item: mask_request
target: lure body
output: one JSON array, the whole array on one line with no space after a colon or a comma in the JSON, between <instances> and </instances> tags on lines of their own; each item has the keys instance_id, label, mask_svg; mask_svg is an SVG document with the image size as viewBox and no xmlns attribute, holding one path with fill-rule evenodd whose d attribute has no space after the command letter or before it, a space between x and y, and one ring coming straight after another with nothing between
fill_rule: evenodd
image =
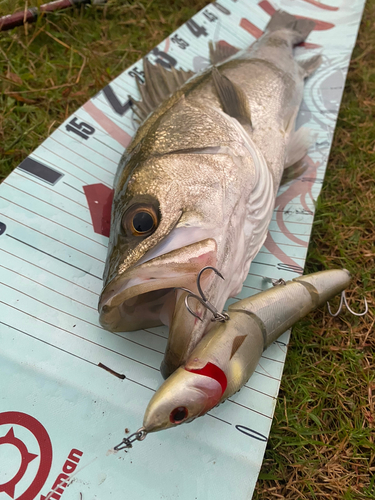
<instances>
[{"instance_id":1,"label":"lure body","mask_svg":"<svg viewBox=\"0 0 375 500\"><path fill-rule=\"evenodd\" d=\"M321 306L348 286L351 274L345 270L333 270L315 273L294 279L284 285L276 286L230 306L228 311L230 318L227 322L217 324L198 344L184 365L169 377L154 395L146 409L143 426L146 432L158 431L184 422L188 422L202 415L240 390L254 372L264 350L295 323L317 307Z\"/></svg>"}]
</instances>

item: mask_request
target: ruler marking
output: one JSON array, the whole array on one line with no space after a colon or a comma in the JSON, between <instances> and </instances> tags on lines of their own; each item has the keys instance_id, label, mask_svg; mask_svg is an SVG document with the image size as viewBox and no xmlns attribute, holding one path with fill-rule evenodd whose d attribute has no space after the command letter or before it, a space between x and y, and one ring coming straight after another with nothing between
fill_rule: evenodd
<instances>
[{"instance_id":1,"label":"ruler marking","mask_svg":"<svg viewBox=\"0 0 375 500\"><path fill-rule=\"evenodd\" d=\"M106 350L112 352L137 363L159 372L158 368L156 368L143 362L137 360L133 358L115 350L88 339L70 331L56 325L55 325L24 311L2 301L0 301L1 303L26 315L35 319L36 320L46 324L54 328L58 329L78 338L84 341Z\"/></svg>"},{"instance_id":2,"label":"ruler marking","mask_svg":"<svg viewBox=\"0 0 375 500\"><path fill-rule=\"evenodd\" d=\"M73 150L64 144L60 142L52 136L49 138L54 141L58 144L62 146L69 151L82 158L87 161L87 158L76 151ZM90 159L90 163L101 169L107 173L114 176L113 171L108 170L101 166L96 163ZM77 140L76 142L82 147L86 147L86 144L82 143L81 142ZM57 154L56 151L55 154ZM115 163L114 160L113 163Z\"/></svg>"},{"instance_id":3,"label":"ruler marking","mask_svg":"<svg viewBox=\"0 0 375 500\"><path fill-rule=\"evenodd\" d=\"M89 360L71 352L64 349L46 341L39 338L29 333L19 329L11 325L9 325L1 321L0 320L0 324L2 324L21 333L30 337L34 339L61 351L65 353L73 356L79 359L91 364L95 366L97 366L95 363Z\"/></svg>"},{"instance_id":4,"label":"ruler marking","mask_svg":"<svg viewBox=\"0 0 375 500\"><path fill-rule=\"evenodd\" d=\"M14 172L16 174L20 177L26 180L35 184L39 187L46 189L53 193L54 195L58 195L72 202L89 211L89 209L87 206L80 203L75 200L72 199L56 190L51 190L51 187L46 186L30 178L23 175L15 169ZM63 184L66 184L71 187L70 185L63 181ZM8 178L10 179L13 177L9 176ZM14 186L12 185L12 187L16 187ZM5 181L2 182L5 183Z\"/></svg>"},{"instance_id":5,"label":"ruler marking","mask_svg":"<svg viewBox=\"0 0 375 500\"><path fill-rule=\"evenodd\" d=\"M42 143L40 147L42 147L49 153L54 155L73 166L73 167L78 169L95 179L104 184L108 186L106 187L111 187L110 184L109 184L102 179L98 177L92 173L82 168L56 153L55 151L52 151L45 146L45 143ZM111 173L112 177L115 175ZM61 166L59 168L62 170ZM82 182L85 184L84 180ZM69 174L72 175L74 174Z\"/></svg>"},{"instance_id":6,"label":"ruler marking","mask_svg":"<svg viewBox=\"0 0 375 500\"><path fill-rule=\"evenodd\" d=\"M16 258L21 260L30 265L49 273L50 274L70 283L87 291L99 297L99 293L93 291L65 278L54 273L45 268L43 268L16 255L3 249L4 248L0 248L0 251L2 251ZM31 247L37 249L35 250L39 250L34 247ZM30 246L32 245L27 245ZM47 252L42 252L45 253Z\"/></svg>"},{"instance_id":7,"label":"ruler marking","mask_svg":"<svg viewBox=\"0 0 375 500\"><path fill-rule=\"evenodd\" d=\"M76 251L88 256L100 262L100 263L104 263L106 261L104 261L78 249L69 245L68 244L50 236L42 232L23 223L17 220L10 217L9 215L1 214L2 215L7 218L19 224L24 226L33 231L37 232L42 235L55 241ZM61 261L65 263L67 262L65 261ZM93 276L97 277L94 275L93 275ZM75 267L77 266L72 266ZM76 268L79 269L81 268ZM91 273L86 273L89 274Z\"/></svg>"},{"instance_id":8,"label":"ruler marking","mask_svg":"<svg viewBox=\"0 0 375 500\"><path fill-rule=\"evenodd\" d=\"M85 223L90 225L92 224L91 220L86 220L81 218L76 215L61 208L34 195L15 186L4 181L3 184L13 188L17 190L46 204L73 217L78 219ZM22 208L26 208L24 207L19 205Z\"/></svg>"},{"instance_id":9,"label":"ruler marking","mask_svg":"<svg viewBox=\"0 0 375 500\"><path fill-rule=\"evenodd\" d=\"M232 403L242 407L252 412L254 412L268 419L272 420L272 416L270 416L261 412L246 406L233 400L229 399L226 400Z\"/></svg>"},{"instance_id":10,"label":"ruler marking","mask_svg":"<svg viewBox=\"0 0 375 500\"><path fill-rule=\"evenodd\" d=\"M23 295L44 305L49 308L53 309L61 313L71 317L88 324L103 331L107 331L103 327L98 324L93 323L79 316L76 316L68 312L64 311L44 302L43 301L32 296L21 290L20 290L0 281L0 285L1 284ZM131 339L129 339L115 332L107 332L124 340L137 345L144 348L155 352L163 355L164 353L148 346L146 346ZM24 311L27 315L26 311Z\"/></svg>"},{"instance_id":11,"label":"ruler marking","mask_svg":"<svg viewBox=\"0 0 375 500\"><path fill-rule=\"evenodd\" d=\"M7 268L7 267L0 264L0 268L1 267L22 277L37 284L38 285L43 287L51 291L71 300L96 311L98 309L92 306L91 306L79 301L76 299L66 295L41 283L41 282L36 281L31 278L20 273L12 269ZM3 285L8 286L19 292L24 293L24 292L14 288L7 284L3 283L2 282ZM35 299L33 300L39 300L34 297L29 296L25 293L28 297ZM42 302L44 304L49 306L49 305ZM65 311L60 311L63 312Z\"/></svg>"},{"instance_id":12,"label":"ruler marking","mask_svg":"<svg viewBox=\"0 0 375 500\"><path fill-rule=\"evenodd\" d=\"M38 248L11 235L7 233L6 235L11 238L30 247L55 259L61 262L81 271L101 281L103 279L79 267L65 261L43 250Z\"/></svg>"}]
</instances>

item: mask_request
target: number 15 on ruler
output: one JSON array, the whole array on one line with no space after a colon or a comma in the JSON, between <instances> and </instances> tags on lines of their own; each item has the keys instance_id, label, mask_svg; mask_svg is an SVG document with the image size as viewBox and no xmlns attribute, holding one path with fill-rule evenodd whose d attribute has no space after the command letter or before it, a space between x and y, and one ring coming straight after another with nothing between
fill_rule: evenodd
<instances>
[{"instance_id":1,"label":"number 15 on ruler","mask_svg":"<svg viewBox=\"0 0 375 500\"><path fill-rule=\"evenodd\" d=\"M76 117L74 117L65 127L68 132L72 132L84 139L88 139L90 135L91 135L95 132L95 128L88 124L84 122L78 122Z\"/></svg>"}]
</instances>

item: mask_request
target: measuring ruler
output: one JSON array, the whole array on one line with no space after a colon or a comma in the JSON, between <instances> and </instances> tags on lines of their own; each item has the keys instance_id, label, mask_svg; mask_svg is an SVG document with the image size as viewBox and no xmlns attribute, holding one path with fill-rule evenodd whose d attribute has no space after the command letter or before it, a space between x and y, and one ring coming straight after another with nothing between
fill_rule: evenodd
<instances>
[{"instance_id":1,"label":"measuring ruler","mask_svg":"<svg viewBox=\"0 0 375 500\"><path fill-rule=\"evenodd\" d=\"M1 358L0 444L13 444L21 455L21 467L18 454L10 455L0 493L0 500L11 497L27 500L32 498L77 499L122 498L125 494L133 500L149 498L214 499L251 499L261 465L272 421L289 339L288 331L264 353L255 373L241 391L207 415L186 426L148 436L147 441L126 453L114 452L113 447L127 428L133 431L140 427L147 403L162 381L159 369L167 342L168 328L162 327L127 333L110 333L99 326L97 307L108 243L113 180L120 159L136 130L132 101L139 98L136 81L144 79L142 62L136 62L72 115L24 161L0 186L0 320ZM297 49L297 57L323 53L323 64L307 82L297 125L309 127L318 138L308 154L309 167L302 177L280 188L267 240L253 262L242 290L229 304L269 287L264 277L288 280L302 274L315 211L315 202L321 190L348 66L355 42L364 4L363 0L344 1L330 0L328 5L313 0L279 1L220 0L206 7L148 54L152 63L199 72L209 64L209 40L243 49L259 38L274 11L279 8L317 21L308 43Z\"/></svg>"}]
</instances>

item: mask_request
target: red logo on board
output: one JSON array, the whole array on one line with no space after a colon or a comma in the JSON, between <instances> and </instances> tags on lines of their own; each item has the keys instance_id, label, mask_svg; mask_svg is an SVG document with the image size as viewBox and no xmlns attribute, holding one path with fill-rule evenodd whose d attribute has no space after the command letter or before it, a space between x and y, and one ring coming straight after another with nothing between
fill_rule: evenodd
<instances>
[{"instance_id":1,"label":"red logo on board","mask_svg":"<svg viewBox=\"0 0 375 500\"><path fill-rule=\"evenodd\" d=\"M19 468L11 478L0 485L0 492L4 492L11 498L18 500L30 500L35 498L38 494L46 481L50 471L52 462L52 446L50 438L46 430L40 422L33 417L24 413L18 412L5 412L0 414L0 425L12 425L3 436L0 429L0 445L10 445L16 448L20 454L21 462ZM22 480L30 464L39 456L39 466L32 481L25 490L15 497L15 492L17 484ZM29 452L27 445L18 435L25 435L24 429L30 433L30 443L36 440L39 447L39 454ZM17 426L24 428L22 429L17 431Z\"/></svg>"}]
</instances>

